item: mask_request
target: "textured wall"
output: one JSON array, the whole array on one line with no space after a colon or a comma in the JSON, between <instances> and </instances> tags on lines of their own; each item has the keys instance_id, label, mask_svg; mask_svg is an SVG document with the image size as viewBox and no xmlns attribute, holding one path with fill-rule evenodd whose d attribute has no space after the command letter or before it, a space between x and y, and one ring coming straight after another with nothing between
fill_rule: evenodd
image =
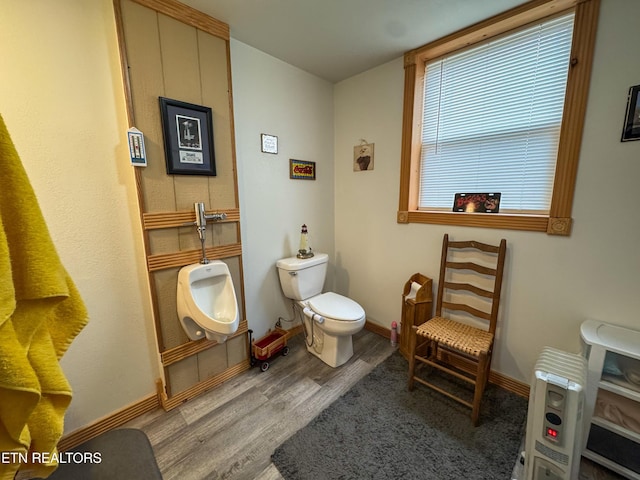
<instances>
[{"instance_id":1,"label":"textured wall","mask_svg":"<svg viewBox=\"0 0 640 480\"><path fill-rule=\"evenodd\" d=\"M28 2L3 2L0 18L0 42L3 53L0 57L0 108L33 186L55 245L66 268L77 285L89 311L90 322L76 339L61 362L74 390L74 397L66 417L65 431L69 432L154 393L156 379L160 374L156 360L154 335L132 167L129 163L125 132L127 127L112 5L111 1L62 0L55 2L33 0Z\"/></svg>"}]
</instances>

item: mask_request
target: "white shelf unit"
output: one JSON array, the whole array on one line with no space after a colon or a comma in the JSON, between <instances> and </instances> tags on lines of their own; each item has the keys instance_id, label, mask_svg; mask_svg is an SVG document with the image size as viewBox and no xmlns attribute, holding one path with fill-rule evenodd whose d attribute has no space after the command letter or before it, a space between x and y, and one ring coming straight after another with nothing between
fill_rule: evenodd
<instances>
[{"instance_id":1,"label":"white shelf unit","mask_svg":"<svg viewBox=\"0 0 640 480\"><path fill-rule=\"evenodd\" d=\"M583 456L603 465L629 479L640 480L640 433L608 419L594 415L598 395L600 391L610 392L626 400L626 409L633 409L635 418L640 418L640 385L635 382L637 378L633 377L633 383L625 380L625 375L610 374L611 365L624 364L627 373L640 372L640 331L630 329L594 320L586 320L581 327L581 334L589 367L587 381L584 416L584 425Z\"/></svg>"}]
</instances>

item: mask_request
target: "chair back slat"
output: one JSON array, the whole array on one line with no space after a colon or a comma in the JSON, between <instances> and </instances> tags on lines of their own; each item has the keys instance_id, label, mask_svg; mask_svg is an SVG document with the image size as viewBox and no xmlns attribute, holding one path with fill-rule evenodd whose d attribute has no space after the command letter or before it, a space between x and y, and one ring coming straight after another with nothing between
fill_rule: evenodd
<instances>
[{"instance_id":1,"label":"chair back slat","mask_svg":"<svg viewBox=\"0 0 640 480\"><path fill-rule=\"evenodd\" d=\"M499 253L499 246L490 245L475 241L456 241L458 242L451 241L448 246L451 248L463 249L464 248L472 248L478 250L488 253Z\"/></svg>"},{"instance_id":2,"label":"chair back slat","mask_svg":"<svg viewBox=\"0 0 640 480\"><path fill-rule=\"evenodd\" d=\"M484 312L469 305L465 304L456 303L450 302L442 302L442 309L448 310L463 311L472 315L479 318L489 321L492 319L490 313Z\"/></svg>"},{"instance_id":3,"label":"chair back slat","mask_svg":"<svg viewBox=\"0 0 640 480\"><path fill-rule=\"evenodd\" d=\"M445 289L456 290L461 291L459 290L464 290L469 291L479 296L487 298L493 298L494 292L483 289L473 285L467 283L463 283L445 282Z\"/></svg>"},{"instance_id":4,"label":"chair back slat","mask_svg":"<svg viewBox=\"0 0 640 480\"><path fill-rule=\"evenodd\" d=\"M478 273L486 275L495 276L497 272L496 273L496 269L492 268L485 267L472 262L447 262L446 268L449 268L459 270L472 270Z\"/></svg>"}]
</instances>

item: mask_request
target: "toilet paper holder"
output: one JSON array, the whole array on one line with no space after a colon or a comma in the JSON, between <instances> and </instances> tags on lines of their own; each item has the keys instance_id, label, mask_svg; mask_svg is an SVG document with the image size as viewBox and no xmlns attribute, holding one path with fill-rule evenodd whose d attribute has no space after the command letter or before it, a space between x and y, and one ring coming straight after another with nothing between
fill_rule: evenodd
<instances>
[{"instance_id":1,"label":"toilet paper holder","mask_svg":"<svg viewBox=\"0 0 640 480\"><path fill-rule=\"evenodd\" d=\"M400 352L407 360L410 354L409 349L410 334L412 326L422 324L432 317L433 304L432 279L420 273L415 273L405 283L402 295L402 311L400 337Z\"/></svg>"}]
</instances>

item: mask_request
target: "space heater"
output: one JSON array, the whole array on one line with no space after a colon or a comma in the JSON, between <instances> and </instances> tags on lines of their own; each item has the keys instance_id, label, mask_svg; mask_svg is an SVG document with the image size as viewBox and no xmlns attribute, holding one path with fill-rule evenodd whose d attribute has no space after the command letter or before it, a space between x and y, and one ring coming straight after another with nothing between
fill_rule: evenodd
<instances>
[{"instance_id":1,"label":"space heater","mask_svg":"<svg viewBox=\"0 0 640 480\"><path fill-rule=\"evenodd\" d=\"M541 353L535 365L529 400L526 434L525 438L524 469L526 480L573 480L578 478L581 456L582 434L583 427L582 416L584 406L587 371L587 361L582 356L561 351L546 346Z\"/></svg>"}]
</instances>

